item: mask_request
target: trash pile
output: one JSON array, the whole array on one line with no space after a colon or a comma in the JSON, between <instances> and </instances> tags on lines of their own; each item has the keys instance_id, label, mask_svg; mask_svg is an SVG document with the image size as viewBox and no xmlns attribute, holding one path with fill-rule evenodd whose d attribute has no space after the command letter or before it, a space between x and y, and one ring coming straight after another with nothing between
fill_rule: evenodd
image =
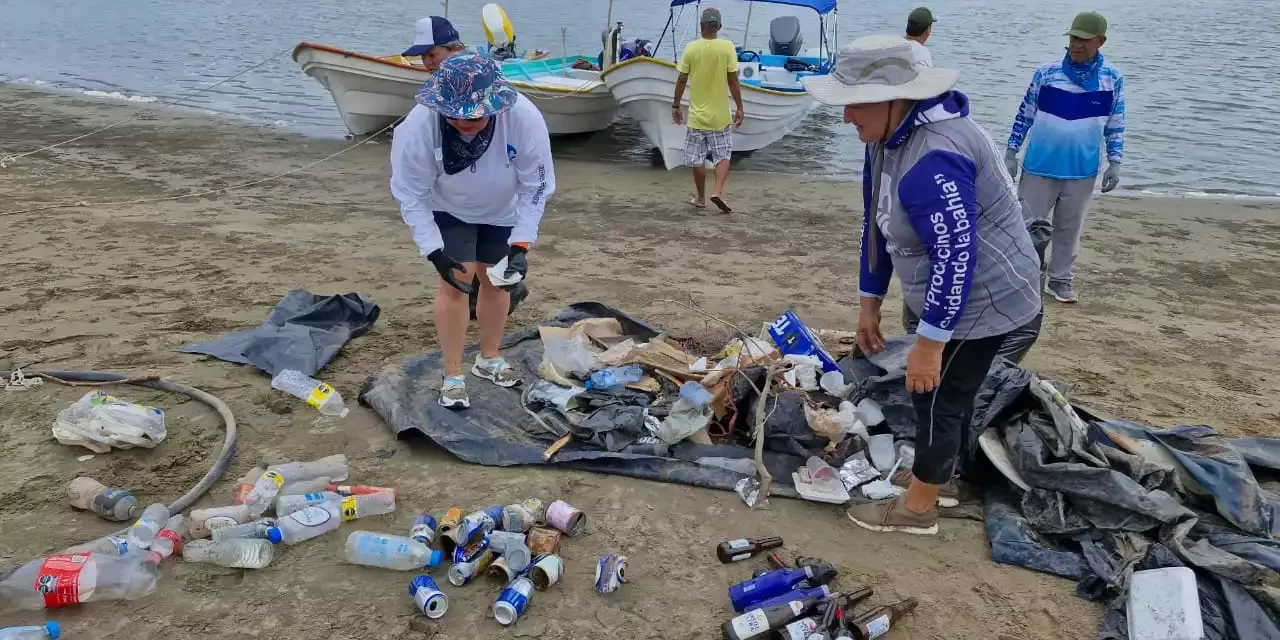
<instances>
[{"instance_id":1,"label":"trash pile","mask_svg":"<svg viewBox=\"0 0 1280 640\"><path fill-rule=\"evenodd\" d=\"M108 453L112 448L127 449L135 447L154 448L167 436L163 411L156 408L137 404L116 398L101 391L87 393L71 405L60 411L52 428L53 438L65 445L82 446L96 453Z\"/></svg>"},{"instance_id":2,"label":"trash pile","mask_svg":"<svg viewBox=\"0 0 1280 640\"><path fill-rule=\"evenodd\" d=\"M762 640L766 638L780 638L784 640L830 640L842 638L868 640L885 636L894 624L916 608L917 601L911 598L889 605L874 607L859 614L855 607L875 593L870 586L847 592L834 591L832 585L838 574L832 565L815 559L801 557L793 559L782 550L767 555L768 567L755 571L751 578L729 587L728 596L734 611L740 614L722 625L725 640ZM723 563L740 562L751 558L764 551L781 547L784 543L780 537L755 539L737 539L724 542L717 547L717 555Z\"/></svg>"},{"instance_id":3,"label":"trash pile","mask_svg":"<svg viewBox=\"0 0 1280 640\"><path fill-rule=\"evenodd\" d=\"M159 502L140 511L136 496L86 477L75 478L68 487L68 502L76 509L92 512L109 521L133 521L123 535L111 535L26 564L0 582L0 601L19 609L55 608L91 601L140 599L156 591L159 566L169 557L239 569L260 569L271 565L280 547L299 544L339 529L343 522L395 512L395 488L344 484L349 474L346 456L339 454L313 461L256 466L237 481L234 504L175 513ZM587 516L561 499L546 505L535 497L520 503L477 510L464 517L460 507L450 507L439 517L423 511L406 536L358 529L345 540L345 559L352 564L404 571L425 571L410 582L409 593L421 614L434 619L445 615L449 599L429 573L445 566L448 582L460 588L484 577L504 587L493 606L494 618L503 626L514 624L524 611L535 590L544 590L560 582L565 569L558 550L562 538L586 535ZM607 554L596 563L595 588L601 594L615 592L626 580L626 556ZM33 628L57 638L58 626ZM13 633L35 633L22 627Z\"/></svg>"}]
</instances>

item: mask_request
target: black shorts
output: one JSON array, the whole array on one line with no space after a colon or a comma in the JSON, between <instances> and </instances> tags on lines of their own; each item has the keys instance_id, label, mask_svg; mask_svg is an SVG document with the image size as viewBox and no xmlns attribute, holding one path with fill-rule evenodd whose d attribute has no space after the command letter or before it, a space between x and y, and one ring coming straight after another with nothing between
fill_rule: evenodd
<instances>
[{"instance_id":1,"label":"black shorts","mask_svg":"<svg viewBox=\"0 0 1280 640\"><path fill-rule=\"evenodd\" d=\"M496 264L509 254L508 240L513 228L483 224L473 224L462 221L443 211L433 211L434 218L444 243L443 253L461 263L477 262L488 265Z\"/></svg>"}]
</instances>

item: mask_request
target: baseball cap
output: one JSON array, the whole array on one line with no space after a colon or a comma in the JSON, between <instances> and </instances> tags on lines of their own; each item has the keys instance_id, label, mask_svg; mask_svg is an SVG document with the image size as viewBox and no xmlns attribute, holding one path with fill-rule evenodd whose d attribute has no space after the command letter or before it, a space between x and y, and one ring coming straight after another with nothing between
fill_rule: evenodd
<instances>
[{"instance_id":1,"label":"baseball cap","mask_svg":"<svg viewBox=\"0 0 1280 640\"><path fill-rule=\"evenodd\" d=\"M459 41L459 34L448 19L438 16L431 16L418 20L415 25L415 37L412 46L403 52L403 56L420 56L425 54L436 47Z\"/></svg>"},{"instance_id":2,"label":"baseball cap","mask_svg":"<svg viewBox=\"0 0 1280 640\"><path fill-rule=\"evenodd\" d=\"M702 12L700 20L701 25L720 27L722 26L722 18L721 13L718 9L712 8L707 8Z\"/></svg>"},{"instance_id":3,"label":"baseball cap","mask_svg":"<svg viewBox=\"0 0 1280 640\"><path fill-rule=\"evenodd\" d=\"M1107 21L1105 17L1099 13L1091 11L1079 13L1074 19L1069 30L1065 35L1072 36L1084 39L1092 39L1097 37L1106 35L1107 25Z\"/></svg>"},{"instance_id":4,"label":"baseball cap","mask_svg":"<svg viewBox=\"0 0 1280 640\"><path fill-rule=\"evenodd\" d=\"M908 16L908 22L923 25L929 25L937 22L930 9L924 6L913 9Z\"/></svg>"}]
</instances>

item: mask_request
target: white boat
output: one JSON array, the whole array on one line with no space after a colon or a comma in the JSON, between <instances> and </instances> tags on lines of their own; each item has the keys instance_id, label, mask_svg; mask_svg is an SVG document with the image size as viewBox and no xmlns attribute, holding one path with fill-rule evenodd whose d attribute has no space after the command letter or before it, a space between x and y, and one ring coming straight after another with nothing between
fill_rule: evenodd
<instances>
[{"instance_id":1,"label":"white boat","mask_svg":"<svg viewBox=\"0 0 1280 640\"><path fill-rule=\"evenodd\" d=\"M429 74L421 65L399 55L376 57L325 45L303 42L294 49L293 58L305 74L314 78L330 92L348 130L357 136L379 132L393 124L415 106L414 96ZM572 56L537 60L511 59L502 62L504 74L516 89L532 101L542 112L551 136L597 131L608 127L618 112L618 107L597 72L569 68L562 73L561 68L585 57Z\"/></svg>"},{"instance_id":2,"label":"white boat","mask_svg":"<svg viewBox=\"0 0 1280 640\"><path fill-rule=\"evenodd\" d=\"M791 55L800 51L799 21L792 17L778 18L771 26L771 52L741 51L739 59L739 77L745 114L743 124L732 132L734 152L754 151L772 144L795 130L817 103L803 88L800 77L824 73L829 69L831 56L828 44L827 18L835 9L837 0L746 0L750 2L766 2L811 8L819 13L822 41L814 55ZM613 96L624 112L636 121L648 139L660 152L668 170L682 165L686 127L672 123L671 105L678 74L676 63L650 57L636 57L610 66L600 74ZM692 3L696 0L671 0L672 8ZM689 91L683 101L687 109Z\"/></svg>"}]
</instances>

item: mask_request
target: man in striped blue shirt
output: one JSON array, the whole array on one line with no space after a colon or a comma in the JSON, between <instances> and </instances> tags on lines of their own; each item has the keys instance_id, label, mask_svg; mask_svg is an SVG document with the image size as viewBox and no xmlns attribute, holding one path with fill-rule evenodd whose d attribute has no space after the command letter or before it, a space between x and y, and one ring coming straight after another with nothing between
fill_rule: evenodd
<instances>
[{"instance_id":1,"label":"man in striped blue shirt","mask_svg":"<svg viewBox=\"0 0 1280 640\"><path fill-rule=\"evenodd\" d=\"M1053 225L1047 289L1059 302L1074 303L1079 299L1073 284L1084 224L1100 165L1104 139L1108 167L1102 177L1101 192L1109 192L1118 185L1124 148L1124 116L1123 76L1099 51L1106 40L1107 20L1096 11L1077 14L1068 33L1070 40L1067 54L1060 60L1047 63L1037 68L1011 130L1005 160L1011 176L1018 177L1017 153L1026 141L1019 192L1028 221L1033 218L1050 219Z\"/></svg>"}]
</instances>

